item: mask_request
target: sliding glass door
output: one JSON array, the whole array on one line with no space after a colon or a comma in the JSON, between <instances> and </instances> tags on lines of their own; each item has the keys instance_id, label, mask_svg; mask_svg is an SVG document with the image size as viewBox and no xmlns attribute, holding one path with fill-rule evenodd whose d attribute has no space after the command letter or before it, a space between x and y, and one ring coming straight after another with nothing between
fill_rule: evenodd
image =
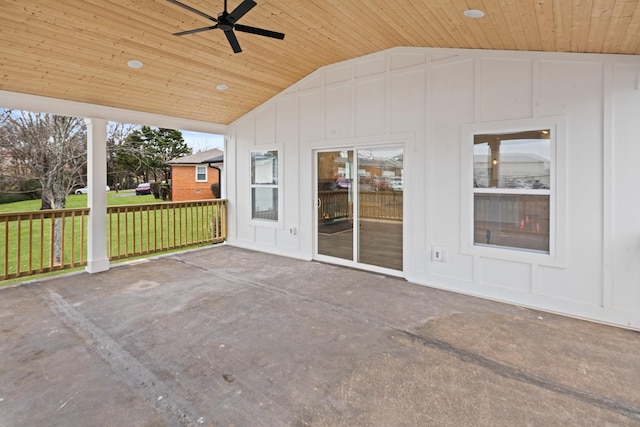
<instances>
[{"instance_id":1,"label":"sliding glass door","mask_svg":"<svg viewBox=\"0 0 640 427\"><path fill-rule=\"evenodd\" d=\"M395 270L402 271L403 231L403 204L404 186L403 147L373 147L316 152L317 184L317 255Z\"/></svg>"},{"instance_id":2,"label":"sliding glass door","mask_svg":"<svg viewBox=\"0 0 640 427\"><path fill-rule=\"evenodd\" d=\"M342 150L344 151L317 152L317 204L318 208L317 233L317 254L349 260L354 260L353 229L354 224L353 211L354 194L353 175L353 150Z\"/></svg>"}]
</instances>

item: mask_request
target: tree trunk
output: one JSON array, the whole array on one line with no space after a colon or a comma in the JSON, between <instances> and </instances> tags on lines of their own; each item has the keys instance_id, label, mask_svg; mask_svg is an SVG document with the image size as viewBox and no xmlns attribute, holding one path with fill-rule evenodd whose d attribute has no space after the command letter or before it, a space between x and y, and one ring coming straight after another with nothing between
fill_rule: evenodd
<instances>
[{"instance_id":1,"label":"tree trunk","mask_svg":"<svg viewBox=\"0 0 640 427\"><path fill-rule=\"evenodd\" d=\"M42 187L41 194L41 210L48 210L52 209L51 200L50 194L49 193L47 189L43 188Z\"/></svg>"},{"instance_id":2,"label":"tree trunk","mask_svg":"<svg viewBox=\"0 0 640 427\"><path fill-rule=\"evenodd\" d=\"M54 238L53 242L54 246L54 252L53 261L54 265L59 266L63 266L62 240L63 232L63 218L55 218L54 229Z\"/></svg>"},{"instance_id":3,"label":"tree trunk","mask_svg":"<svg viewBox=\"0 0 640 427\"><path fill-rule=\"evenodd\" d=\"M64 255L62 252L62 243L64 222L63 218L56 218L54 225L54 265L64 265ZM56 209L64 209L66 204L66 198L63 193L55 195L54 204Z\"/></svg>"}]
</instances>

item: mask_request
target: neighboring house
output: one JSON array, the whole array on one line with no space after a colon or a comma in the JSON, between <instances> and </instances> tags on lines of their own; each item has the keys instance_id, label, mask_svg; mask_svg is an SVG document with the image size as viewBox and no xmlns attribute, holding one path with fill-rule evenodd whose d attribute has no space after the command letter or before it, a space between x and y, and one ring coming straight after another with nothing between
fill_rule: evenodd
<instances>
[{"instance_id":1,"label":"neighboring house","mask_svg":"<svg viewBox=\"0 0 640 427\"><path fill-rule=\"evenodd\" d=\"M172 171L171 189L172 187L172 200L175 202L210 199L214 198L211 188L212 184L220 184L220 179L223 169L224 155L222 151L217 149L212 149L169 161Z\"/></svg>"}]
</instances>

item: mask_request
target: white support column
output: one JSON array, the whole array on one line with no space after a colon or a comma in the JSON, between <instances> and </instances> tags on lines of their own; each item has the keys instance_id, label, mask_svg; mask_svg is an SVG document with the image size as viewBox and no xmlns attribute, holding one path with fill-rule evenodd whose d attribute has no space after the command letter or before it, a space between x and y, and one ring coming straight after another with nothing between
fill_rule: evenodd
<instances>
[{"instance_id":1,"label":"white support column","mask_svg":"<svg viewBox=\"0 0 640 427\"><path fill-rule=\"evenodd\" d=\"M90 211L88 219L88 250L86 271L93 273L109 270L109 260L107 256L106 199L106 160L107 152L106 148L107 120L94 118L85 119L87 127L88 200Z\"/></svg>"}]
</instances>

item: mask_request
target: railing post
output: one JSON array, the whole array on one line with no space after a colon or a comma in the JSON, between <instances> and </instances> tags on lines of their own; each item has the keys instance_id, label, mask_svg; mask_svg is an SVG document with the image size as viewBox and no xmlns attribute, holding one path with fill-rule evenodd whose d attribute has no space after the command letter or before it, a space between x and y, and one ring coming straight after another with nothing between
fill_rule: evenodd
<instances>
[{"instance_id":1,"label":"railing post","mask_svg":"<svg viewBox=\"0 0 640 427\"><path fill-rule=\"evenodd\" d=\"M87 154L88 176L88 206L90 210L88 218L87 255L87 265L86 270L91 273L109 270L109 261L107 253L107 235L106 225L107 221L106 194L106 137L107 121L103 119L89 118L85 120L87 127Z\"/></svg>"}]
</instances>

